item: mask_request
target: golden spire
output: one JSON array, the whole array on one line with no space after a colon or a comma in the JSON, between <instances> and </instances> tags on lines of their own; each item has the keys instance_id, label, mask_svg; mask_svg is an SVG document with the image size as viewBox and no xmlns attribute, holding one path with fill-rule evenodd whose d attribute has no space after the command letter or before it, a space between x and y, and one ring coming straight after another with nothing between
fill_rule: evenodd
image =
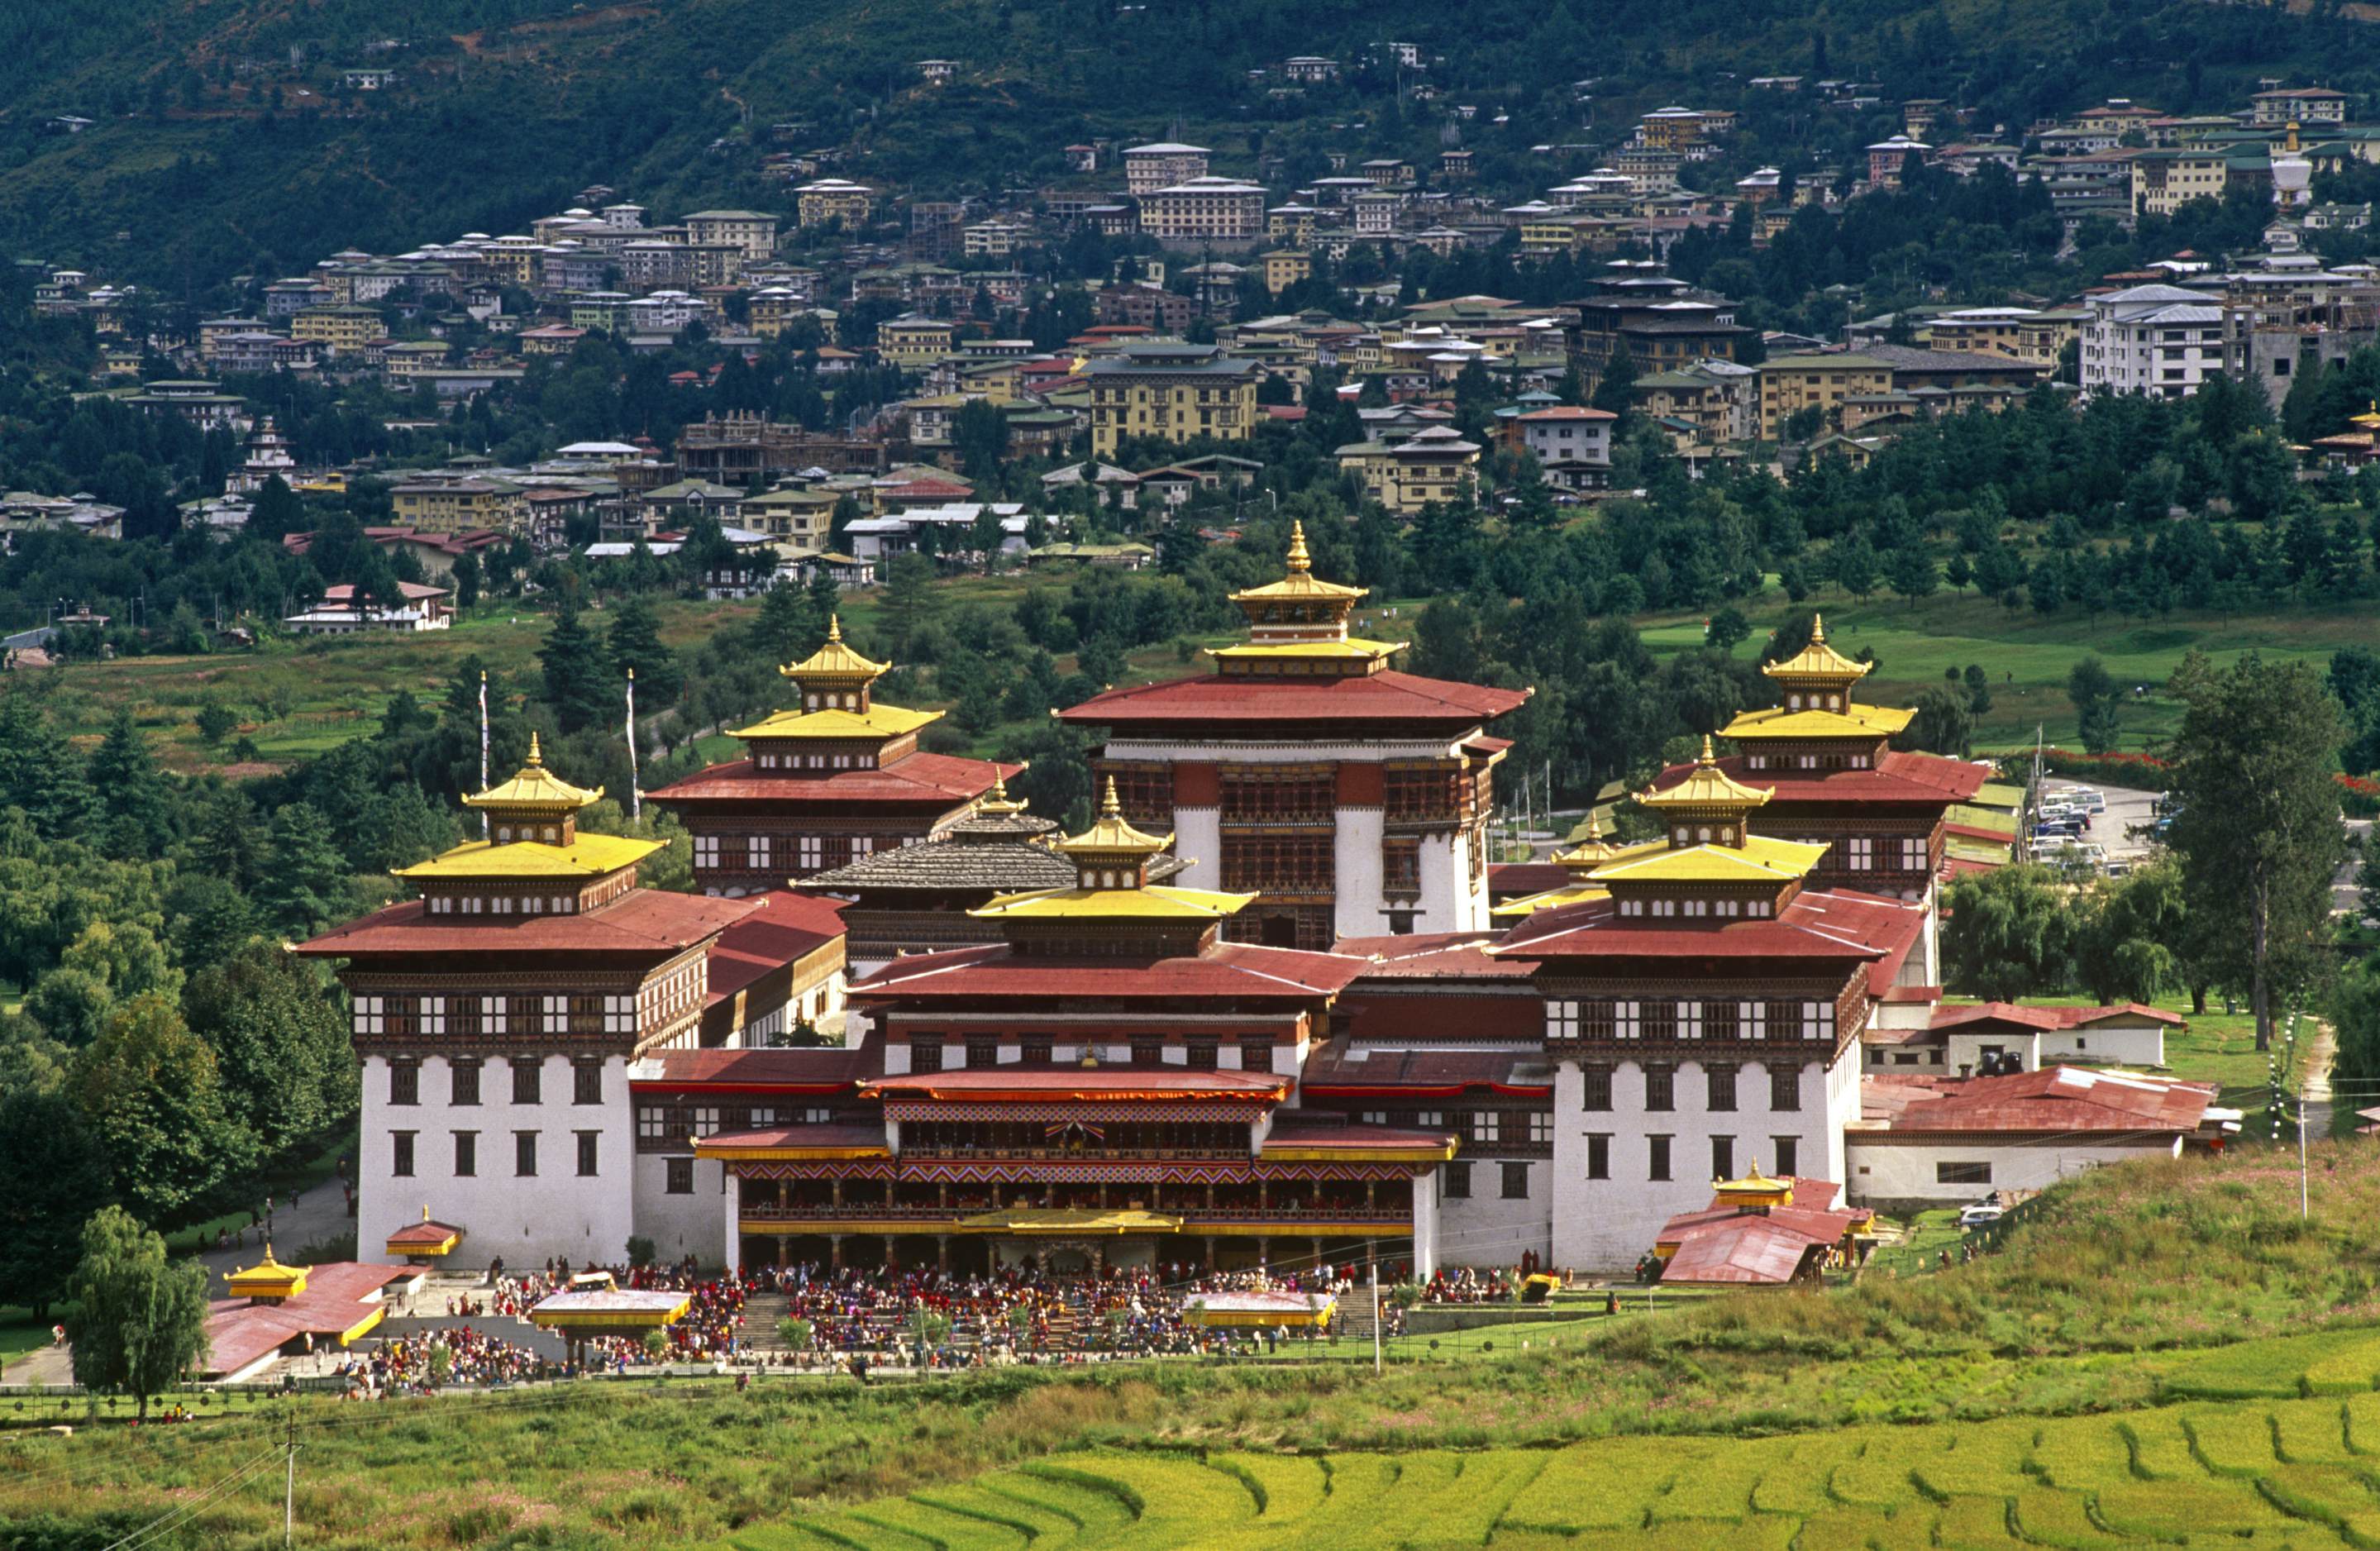
<instances>
[{"instance_id":1,"label":"golden spire","mask_svg":"<svg viewBox=\"0 0 2380 1551\"><path fill-rule=\"evenodd\" d=\"M1814 612L1810 641L1815 645L1824 645L1825 636L1822 614Z\"/></svg>"},{"instance_id":2,"label":"golden spire","mask_svg":"<svg viewBox=\"0 0 2380 1551\"><path fill-rule=\"evenodd\" d=\"M1114 778L1111 775L1107 780L1096 820L1087 831L1061 842L1056 848L1067 854L1090 861L1099 858L1135 859L1163 852L1171 842L1172 836L1157 837L1137 830L1123 818Z\"/></svg>"},{"instance_id":3,"label":"golden spire","mask_svg":"<svg viewBox=\"0 0 2380 1551\"><path fill-rule=\"evenodd\" d=\"M813 683L824 689L856 689L890 670L891 663L872 661L846 644L841 633L839 615L831 615L828 636L820 648L803 660L780 668L781 676L801 683L807 690Z\"/></svg>"},{"instance_id":4,"label":"golden spire","mask_svg":"<svg viewBox=\"0 0 2380 1551\"><path fill-rule=\"evenodd\" d=\"M1590 806L1587 817L1585 836L1579 844L1552 855L1549 859L1580 877L1615 855L1615 849L1604 838L1598 811Z\"/></svg>"},{"instance_id":5,"label":"golden spire","mask_svg":"<svg viewBox=\"0 0 2380 1551\"><path fill-rule=\"evenodd\" d=\"M602 795L602 788L580 789L564 781L544 767L540 734L533 729L527 761L514 777L485 791L461 798L466 806L491 809L499 819L509 818L527 821L553 819L590 805Z\"/></svg>"},{"instance_id":6,"label":"golden spire","mask_svg":"<svg viewBox=\"0 0 2380 1551\"><path fill-rule=\"evenodd\" d=\"M1004 776L996 777L993 789L978 802L977 811L982 815L1005 816L1025 812L1028 805L1023 800L1011 798L1005 787Z\"/></svg>"},{"instance_id":7,"label":"golden spire","mask_svg":"<svg viewBox=\"0 0 2380 1551\"><path fill-rule=\"evenodd\" d=\"M1718 767L1710 734L1705 734L1701 756L1685 780L1666 789L1637 794L1639 805L1658 810L1673 810L1718 818L1740 818L1746 812L1769 801L1775 789L1754 788L1738 782Z\"/></svg>"},{"instance_id":8,"label":"golden spire","mask_svg":"<svg viewBox=\"0 0 2380 1551\"><path fill-rule=\"evenodd\" d=\"M1286 566L1289 572L1303 574L1311 571L1311 561L1302 526L1302 519L1293 518L1292 536L1286 557Z\"/></svg>"},{"instance_id":9,"label":"golden spire","mask_svg":"<svg viewBox=\"0 0 2380 1551\"><path fill-rule=\"evenodd\" d=\"M526 769L542 769L541 750L539 732L532 730L530 745L526 763Z\"/></svg>"},{"instance_id":10,"label":"golden spire","mask_svg":"<svg viewBox=\"0 0 2380 1551\"><path fill-rule=\"evenodd\" d=\"M842 639L840 631L839 613L831 613L828 638L829 643L840 643Z\"/></svg>"}]
</instances>

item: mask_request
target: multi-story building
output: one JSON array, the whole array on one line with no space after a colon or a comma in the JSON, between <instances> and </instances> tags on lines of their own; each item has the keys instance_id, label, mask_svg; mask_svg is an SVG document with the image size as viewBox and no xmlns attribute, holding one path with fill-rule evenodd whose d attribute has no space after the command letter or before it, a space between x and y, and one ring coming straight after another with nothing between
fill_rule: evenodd
<instances>
[{"instance_id":1,"label":"multi-story building","mask_svg":"<svg viewBox=\"0 0 2380 1551\"><path fill-rule=\"evenodd\" d=\"M2221 200L2232 176L2233 150L2227 144L2200 143L2136 152L2131 158L2131 200L2132 216L2150 215L2169 216L2192 199Z\"/></svg>"},{"instance_id":2,"label":"multi-story building","mask_svg":"<svg viewBox=\"0 0 2380 1551\"><path fill-rule=\"evenodd\" d=\"M1985 769L1968 761L1889 747L1889 739L1907 726L1912 711L1860 704L1853 691L1871 665L1846 659L1827 643L1822 620L1814 619L1812 639L1800 651L1762 670L1779 688L1779 706L1740 713L1722 732L1740 751L1722 765L1734 777L1772 788L1754 825L1764 832L1825 845L1807 871L1813 886L1890 897L1931 907L1937 877L1945 860L1946 825L1951 806L1970 800L1986 780ZM1927 933L1915 949L1921 984L1937 984L1930 909ZM1656 781L1657 792L1691 779L1692 767L1677 765Z\"/></svg>"},{"instance_id":3,"label":"multi-story building","mask_svg":"<svg viewBox=\"0 0 2380 1551\"><path fill-rule=\"evenodd\" d=\"M1557 1068L1552 1103L1550 1249L1555 1265L1621 1267L1650 1243L1668 1215L1701 1206L1713 1180L1734 1180L1752 1168L1776 1175L1845 1179L1845 1130L1861 1118L1860 1039L1883 995L1911 981L1912 951L1927 915L1918 904L1821 889L1811 876L1826 847L1752 832L1771 791L1738 782L1719 768L1706 744L1705 757L1682 779L1637 799L1662 821L1661 839L1597 857L1576 898L1538 908L1486 951L1490 959L1527 963L1543 1002L1542 1049Z\"/></svg>"},{"instance_id":4,"label":"multi-story building","mask_svg":"<svg viewBox=\"0 0 2380 1551\"><path fill-rule=\"evenodd\" d=\"M1360 478L1366 495L1398 515L1412 515L1431 503L1449 503L1469 495L1474 488L1481 447L1448 427L1439 425L1394 441L1370 441L1341 446L1334 451L1341 468Z\"/></svg>"},{"instance_id":5,"label":"multi-story building","mask_svg":"<svg viewBox=\"0 0 2380 1551\"><path fill-rule=\"evenodd\" d=\"M1734 302L1693 291L1682 283L1664 276L1606 282L1598 292L1574 304L1580 320L1567 331L1570 360L1591 389L1609 363L1624 352L1640 376L1683 367L1703 360L1734 361L1740 344L1754 332L1734 322Z\"/></svg>"},{"instance_id":6,"label":"multi-story building","mask_svg":"<svg viewBox=\"0 0 2380 1551\"><path fill-rule=\"evenodd\" d=\"M1299 1106L1300 1072L1330 1036L1333 1002L1369 965L1366 958L1227 940L1221 929L1245 913L1254 896L1187 887L1151 875L1170 842L1132 826L1111 782L1095 824L1055 846L1070 875L1062 884L998 896L969 914L998 932L994 942L899 958L854 993L869 1019L877 1069L822 1120L698 1136L697 1157L722 1163L737 1264L911 1265L974 1275L1017 1266L1055 1274L1189 1263L1218 1268L1358 1258L1368 1250L1425 1270L1436 1263L1437 1202L1429 1175L1458 1145L1445 1127L1391 1127Z\"/></svg>"},{"instance_id":7,"label":"multi-story building","mask_svg":"<svg viewBox=\"0 0 2380 1551\"><path fill-rule=\"evenodd\" d=\"M2134 393L2178 398L2193 394L2208 375L2225 370L2225 308L2204 294L2166 285L2145 285L2087 299L2089 315L2082 326L2079 359L2081 391L2085 395Z\"/></svg>"},{"instance_id":8,"label":"multi-story building","mask_svg":"<svg viewBox=\"0 0 2380 1551\"><path fill-rule=\"evenodd\" d=\"M1513 421L1522 446L1547 467L1580 463L1609 465L1610 453L1609 438L1616 417L1609 411L1559 404L1520 415Z\"/></svg>"},{"instance_id":9,"label":"multi-story building","mask_svg":"<svg viewBox=\"0 0 2380 1551\"><path fill-rule=\"evenodd\" d=\"M367 344L386 334L386 327L379 312L358 305L306 309L290 318L290 337L317 342L332 356L353 357L363 355Z\"/></svg>"},{"instance_id":10,"label":"multi-story building","mask_svg":"<svg viewBox=\"0 0 2380 1551\"><path fill-rule=\"evenodd\" d=\"M1483 729L1526 700L1528 691L1485 688L1416 677L1388 666L1402 645L1354 636L1348 622L1366 592L1313 576L1301 529L1293 531L1285 579L1232 595L1252 626L1248 644L1213 648L1216 673L1109 691L1060 713L1062 720L1107 733L1094 769L1115 780L1132 820L1175 830L1187 884L1263 895L1228 930L1246 939L1308 948L1329 946L1337 937L1471 929L1487 924L1485 825L1493 806L1491 770L1509 745Z\"/></svg>"},{"instance_id":11,"label":"multi-story building","mask_svg":"<svg viewBox=\"0 0 2380 1551\"><path fill-rule=\"evenodd\" d=\"M877 193L867 186L841 178L820 178L796 188L798 225L808 229L840 222L846 229L866 226L873 212Z\"/></svg>"},{"instance_id":12,"label":"multi-story building","mask_svg":"<svg viewBox=\"0 0 2380 1551\"><path fill-rule=\"evenodd\" d=\"M1250 242L1265 235L1265 190L1260 186L1223 177L1201 176L1151 191L1141 200L1141 230L1162 241L1186 244Z\"/></svg>"},{"instance_id":13,"label":"multi-story building","mask_svg":"<svg viewBox=\"0 0 2380 1551\"><path fill-rule=\"evenodd\" d=\"M690 245L699 248L717 245L730 247L753 261L767 259L774 252L779 217L772 213L741 210L710 210L691 213L683 218Z\"/></svg>"},{"instance_id":14,"label":"multi-story building","mask_svg":"<svg viewBox=\"0 0 2380 1551\"><path fill-rule=\"evenodd\" d=\"M1758 424L1757 369L1722 360L1695 362L1681 368L1640 376L1633 386L1639 406L1647 417L1660 422L1676 422L1695 440L1709 445L1753 439Z\"/></svg>"},{"instance_id":15,"label":"multi-story building","mask_svg":"<svg viewBox=\"0 0 2380 1551\"><path fill-rule=\"evenodd\" d=\"M1161 285L1142 282L1104 285L1094 296L1095 315L1099 325L1140 328L1175 335L1187 329L1196 317L1196 303L1191 297L1165 290Z\"/></svg>"},{"instance_id":16,"label":"multi-story building","mask_svg":"<svg viewBox=\"0 0 2380 1551\"><path fill-rule=\"evenodd\" d=\"M950 321L910 313L878 324L878 354L888 364L911 370L918 370L934 365L953 351L955 328Z\"/></svg>"},{"instance_id":17,"label":"multi-story building","mask_svg":"<svg viewBox=\"0 0 2380 1551\"><path fill-rule=\"evenodd\" d=\"M1276 296L1291 286L1309 279L1313 273L1311 254L1293 248L1272 250L1260 255L1268 293Z\"/></svg>"},{"instance_id":18,"label":"multi-story building","mask_svg":"<svg viewBox=\"0 0 2380 1551\"><path fill-rule=\"evenodd\" d=\"M942 830L967 814L977 800L1023 767L929 753L918 748L918 733L942 713L905 709L875 700L872 686L891 665L868 660L843 641L837 621L819 652L780 670L798 691L799 705L732 733L747 749L744 757L706 769L647 796L679 816L693 837L695 881L707 892L733 896L761 891Z\"/></svg>"},{"instance_id":19,"label":"multi-story building","mask_svg":"<svg viewBox=\"0 0 2380 1551\"><path fill-rule=\"evenodd\" d=\"M1848 396L1889 393L1893 387L1891 368L1884 361L1859 353L1777 357L1756 367L1759 437L1767 442L1782 440L1788 418L1804 409L1837 410Z\"/></svg>"},{"instance_id":20,"label":"multi-story building","mask_svg":"<svg viewBox=\"0 0 2380 1551\"><path fill-rule=\"evenodd\" d=\"M1163 140L1125 149L1122 153L1128 192L1135 196L1147 196L1164 188L1208 176L1211 153L1207 148Z\"/></svg>"},{"instance_id":21,"label":"multi-story building","mask_svg":"<svg viewBox=\"0 0 2380 1551\"><path fill-rule=\"evenodd\" d=\"M395 523L434 532L450 533L484 529L504 532L526 532L528 509L525 488L507 480L480 477L456 479L412 480L394 486L390 491Z\"/></svg>"},{"instance_id":22,"label":"multi-story building","mask_svg":"<svg viewBox=\"0 0 2380 1551\"><path fill-rule=\"evenodd\" d=\"M1094 455L1111 455L1123 437L1153 437L1177 442L1203 436L1230 441L1245 440L1253 433L1258 366L1253 361L1226 356L1216 346L1135 341L1115 356L1091 362L1085 373L1090 384L1090 417Z\"/></svg>"},{"instance_id":23,"label":"multi-story building","mask_svg":"<svg viewBox=\"0 0 2380 1551\"><path fill-rule=\"evenodd\" d=\"M2340 125L2347 121L2348 94L2325 88L2284 88L2259 91L2251 96L2250 122L2254 125L2276 127L2291 124L2306 126Z\"/></svg>"},{"instance_id":24,"label":"multi-story building","mask_svg":"<svg viewBox=\"0 0 2380 1551\"><path fill-rule=\"evenodd\" d=\"M1682 151L1702 140L1706 132L1706 117L1701 112L1671 104L1641 115L1636 138L1641 144L1670 151Z\"/></svg>"},{"instance_id":25,"label":"multi-story building","mask_svg":"<svg viewBox=\"0 0 2380 1551\"><path fill-rule=\"evenodd\" d=\"M1934 147L1902 133L1866 147L1869 184L1876 188L1899 188L1909 158L1913 154L1922 162L1931 161Z\"/></svg>"},{"instance_id":26,"label":"multi-story building","mask_svg":"<svg viewBox=\"0 0 2380 1551\"><path fill-rule=\"evenodd\" d=\"M372 1242L427 1214L483 1241L480 1253L526 1266L546 1255L600 1261L618 1258L639 1226L628 1088L631 1065L654 1051L698 1047L711 990L708 963L723 932L762 912L764 904L638 888L636 868L661 842L579 831L577 815L601 794L567 784L543 767L533 739L528 764L512 779L466 800L489 820L489 835L395 873L417 894L299 945L299 955L334 962L351 1000L354 1046L362 1064L362 1134L357 1212L361 1237ZM689 1180L684 1211L697 1211Z\"/></svg>"}]
</instances>

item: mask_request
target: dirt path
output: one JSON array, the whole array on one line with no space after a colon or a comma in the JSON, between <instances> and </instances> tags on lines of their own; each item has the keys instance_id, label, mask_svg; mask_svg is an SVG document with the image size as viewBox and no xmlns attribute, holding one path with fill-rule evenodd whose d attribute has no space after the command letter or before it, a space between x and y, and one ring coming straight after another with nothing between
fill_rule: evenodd
<instances>
[{"instance_id":1,"label":"dirt path","mask_svg":"<svg viewBox=\"0 0 2380 1551\"><path fill-rule=\"evenodd\" d=\"M2302 1052L2297 1089L2309 1139L2324 1139L2331 1134L2333 1102L2331 1072L2337 1048L2333 1032L2327 1022L2307 1019L2312 1031Z\"/></svg>"}]
</instances>

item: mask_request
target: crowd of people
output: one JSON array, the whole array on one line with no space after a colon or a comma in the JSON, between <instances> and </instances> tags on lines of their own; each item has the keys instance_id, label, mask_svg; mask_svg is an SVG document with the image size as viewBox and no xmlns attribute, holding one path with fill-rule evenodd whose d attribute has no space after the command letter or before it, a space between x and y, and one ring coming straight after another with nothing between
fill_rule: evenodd
<instances>
[{"instance_id":1,"label":"crowd of people","mask_svg":"<svg viewBox=\"0 0 2380 1551\"><path fill-rule=\"evenodd\" d=\"M344 1381L346 1396L356 1400L431 1394L456 1387L490 1387L552 1376L560 1366L532 1349L468 1326L405 1334L359 1347L344 1358L334 1372Z\"/></svg>"}]
</instances>

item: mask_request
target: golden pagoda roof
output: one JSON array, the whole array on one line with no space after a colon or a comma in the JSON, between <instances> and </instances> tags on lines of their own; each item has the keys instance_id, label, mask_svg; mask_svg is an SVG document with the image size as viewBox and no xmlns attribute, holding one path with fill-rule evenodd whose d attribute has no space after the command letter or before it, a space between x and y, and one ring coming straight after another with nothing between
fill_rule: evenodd
<instances>
[{"instance_id":1,"label":"golden pagoda roof","mask_svg":"<svg viewBox=\"0 0 2380 1551\"><path fill-rule=\"evenodd\" d=\"M1791 657L1762 666L1763 673L1774 679L1807 678L1839 682L1847 686L1870 673L1872 665L1848 659L1827 644L1822 617L1814 613L1811 640Z\"/></svg>"},{"instance_id":2,"label":"golden pagoda roof","mask_svg":"<svg viewBox=\"0 0 2380 1551\"><path fill-rule=\"evenodd\" d=\"M1230 594L1233 603L1310 600L1332 600L1352 603L1368 595L1368 589L1330 583L1312 576L1310 557L1300 520L1293 520L1292 537L1286 558L1287 575L1280 581Z\"/></svg>"},{"instance_id":3,"label":"golden pagoda roof","mask_svg":"<svg viewBox=\"0 0 2380 1551\"><path fill-rule=\"evenodd\" d=\"M1241 660L1288 659L1327 659L1368 660L1384 658L1404 648L1407 643L1348 636L1336 639L1250 643L1207 648L1209 656L1219 659Z\"/></svg>"},{"instance_id":4,"label":"golden pagoda roof","mask_svg":"<svg viewBox=\"0 0 2380 1551\"><path fill-rule=\"evenodd\" d=\"M832 615L827 640L818 650L800 661L783 666L779 671L783 677L796 681L845 679L861 682L870 681L890 671L892 663L870 660L844 642L840 630L839 615Z\"/></svg>"},{"instance_id":5,"label":"golden pagoda roof","mask_svg":"<svg viewBox=\"0 0 2380 1551\"><path fill-rule=\"evenodd\" d=\"M530 815L557 817L587 806L602 797L603 788L581 789L560 779L543 766L539 734L533 731L527 763L509 780L474 794L466 794L461 800L468 806Z\"/></svg>"},{"instance_id":6,"label":"golden pagoda roof","mask_svg":"<svg viewBox=\"0 0 2380 1551\"><path fill-rule=\"evenodd\" d=\"M1159 854L1171 846L1172 836L1157 837L1137 830L1123 818L1113 776L1107 779L1099 814L1090 830L1055 842L1055 849L1072 857L1141 857Z\"/></svg>"},{"instance_id":7,"label":"golden pagoda roof","mask_svg":"<svg viewBox=\"0 0 2380 1551\"><path fill-rule=\"evenodd\" d=\"M1755 1166L1747 1175L1735 1180L1714 1181L1712 1189L1722 1197L1769 1196L1779 1198L1774 1204L1786 1205L1791 1202L1792 1181L1764 1176Z\"/></svg>"},{"instance_id":8,"label":"golden pagoda roof","mask_svg":"<svg viewBox=\"0 0 2380 1551\"><path fill-rule=\"evenodd\" d=\"M1061 889L1000 896L967 913L974 917L1008 919L1132 919L1148 921L1218 921L1234 915L1258 897L1257 893L1232 893L1156 885L1116 889Z\"/></svg>"},{"instance_id":9,"label":"golden pagoda roof","mask_svg":"<svg viewBox=\"0 0 2380 1551\"><path fill-rule=\"evenodd\" d=\"M581 832L566 846L535 842L493 842L480 841L465 842L423 862L392 870L392 876L409 879L562 878L590 878L603 877L634 864L666 845L666 842Z\"/></svg>"},{"instance_id":10,"label":"golden pagoda roof","mask_svg":"<svg viewBox=\"0 0 2380 1551\"><path fill-rule=\"evenodd\" d=\"M304 1291L310 1267L285 1266L277 1262L268 1241L263 1259L257 1266L232 1271L225 1279L232 1296L285 1298L294 1297Z\"/></svg>"},{"instance_id":11,"label":"golden pagoda roof","mask_svg":"<svg viewBox=\"0 0 2380 1551\"><path fill-rule=\"evenodd\" d=\"M1576 846L1552 854L1550 860L1576 874L1581 874L1617 854L1620 849L1603 839L1599 811L1590 807L1585 823L1586 836Z\"/></svg>"},{"instance_id":12,"label":"golden pagoda roof","mask_svg":"<svg viewBox=\"0 0 2380 1551\"><path fill-rule=\"evenodd\" d=\"M884 740L915 731L940 719L943 713L873 703L864 711L838 709L806 711L795 708L781 710L747 728L732 730L730 735L739 739L817 739L856 741Z\"/></svg>"},{"instance_id":13,"label":"golden pagoda roof","mask_svg":"<svg viewBox=\"0 0 2380 1551\"><path fill-rule=\"evenodd\" d=\"M1730 738L1773 738L1815 740L1884 737L1900 732L1914 716L1913 709L1876 707L1847 702L1842 711L1775 707L1741 712L1721 732Z\"/></svg>"},{"instance_id":14,"label":"golden pagoda roof","mask_svg":"<svg viewBox=\"0 0 2380 1551\"><path fill-rule=\"evenodd\" d=\"M1684 847L1649 846L1600 866L1589 877L1595 883L1779 883L1805 877L1828 849L1825 843L1810 843L1747 834L1738 844L1702 843Z\"/></svg>"},{"instance_id":15,"label":"golden pagoda roof","mask_svg":"<svg viewBox=\"0 0 2380 1551\"><path fill-rule=\"evenodd\" d=\"M1706 733L1700 757L1692 773L1682 782L1668 789L1637 794L1638 804L1657 811L1678 810L1743 811L1766 804L1774 794L1774 788L1755 788L1737 782L1718 766L1711 737Z\"/></svg>"},{"instance_id":16,"label":"golden pagoda roof","mask_svg":"<svg viewBox=\"0 0 2380 1551\"><path fill-rule=\"evenodd\" d=\"M2350 418L2350 424L2380 430L2380 400L2370 400L2368 404L2367 413Z\"/></svg>"}]
</instances>

